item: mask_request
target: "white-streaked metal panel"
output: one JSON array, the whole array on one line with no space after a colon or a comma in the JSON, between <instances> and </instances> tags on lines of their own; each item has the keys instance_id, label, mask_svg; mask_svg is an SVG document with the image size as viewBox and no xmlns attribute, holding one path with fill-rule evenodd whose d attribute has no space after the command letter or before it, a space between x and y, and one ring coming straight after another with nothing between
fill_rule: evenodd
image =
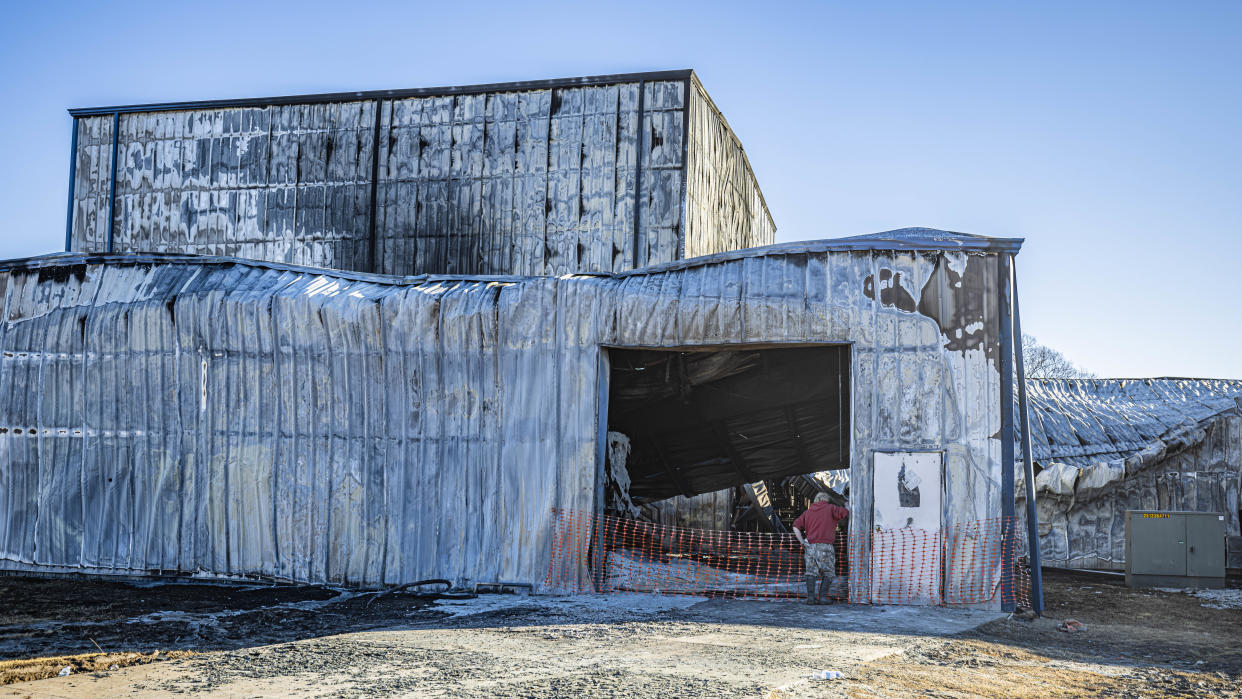
<instances>
[{"instance_id":1,"label":"white-streaked metal panel","mask_svg":"<svg viewBox=\"0 0 1242 699\"><path fill-rule=\"evenodd\" d=\"M875 450L945 452L944 524L999 517L999 375L996 370L995 255L988 253L833 249L809 245L610 276L459 278L355 275L237 260L158 256L66 257L0 266L0 290L4 295L0 366L0 557L9 569L137 573L161 570L372 586L443 576L459 582L500 578L534 583L542 590L551 552L553 508L589 510L594 506L599 346L705 346L740 343L852 343L853 438L851 476L856 497L871 491L870 464ZM855 532L870 528L869 503L857 501ZM865 559L852 571L860 600L868 589Z\"/></svg>"},{"instance_id":2,"label":"white-streaked metal panel","mask_svg":"<svg viewBox=\"0 0 1242 699\"><path fill-rule=\"evenodd\" d=\"M114 251L185 252L390 274L512 274L557 276L568 273L609 273L674 261L699 245L687 245L687 157L693 154L712 214L701 218L717 228L734 222L728 207L744 207L738 216L765 221L762 232L728 237L713 229L709 252L772 242L770 219L740 145L696 81L692 90L706 137L688 145L691 79L636 79L627 82L450 92L439 95L209 106L155 111L121 110L114 142L113 115L82 116L76 155L70 244L73 250L97 252ZM112 146L118 150L114 197ZM741 199L723 192L743 191Z\"/></svg>"}]
</instances>

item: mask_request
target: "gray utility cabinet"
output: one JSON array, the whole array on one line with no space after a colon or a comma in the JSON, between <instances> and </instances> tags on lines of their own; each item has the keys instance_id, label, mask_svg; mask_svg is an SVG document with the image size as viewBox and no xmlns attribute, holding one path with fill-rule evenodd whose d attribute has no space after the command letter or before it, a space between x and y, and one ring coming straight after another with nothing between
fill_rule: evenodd
<instances>
[{"instance_id":1,"label":"gray utility cabinet","mask_svg":"<svg viewBox=\"0 0 1242 699\"><path fill-rule=\"evenodd\" d=\"M1128 586L1223 587L1225 582L1225 517L1222 513L1134 510L1128 510L1126 514L1126 582Z\"/></svg>"}]
</instances>

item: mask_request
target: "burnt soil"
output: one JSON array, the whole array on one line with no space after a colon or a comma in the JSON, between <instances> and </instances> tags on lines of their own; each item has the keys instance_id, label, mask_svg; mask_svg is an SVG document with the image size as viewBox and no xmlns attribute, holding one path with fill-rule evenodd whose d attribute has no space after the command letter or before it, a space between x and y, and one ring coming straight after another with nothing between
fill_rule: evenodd
<instances>
[{"instance_id":1,"label":"burnt soil","mask_svg":"<svg viewBox=\"0 0 1242 699\"><path fill-rule=\"evenodd\" d=\"M841 629L797 617L809 611L797 603L708 603L665 609L642 617L605 607L589 618L551 613L545 605L520 603L455 617L427 600L404 595L357 595L316 587L230 587L195 584L136 586L117 582L0 578L0 681L19 696L190 693L323 696L422 695L477 696L1134 696L1242 696L1242 609L1213 609L1187 593L1126 589L1117 579L1049 573L1046 580L1047 613L1034 621L1001 618L950 636ZM847 610L883 617L884 608L814 607L819 619ZM808 673L825 667L844 671L842 681L815 681ZM1056 630L1057 622L1071 617L1082 622L1086 630L1071 634ZM54 678L67 665L75 676ZM852 656L856 648L877 649Z\"/></svg>"},{"instance_id":2,"label":"burnt soil","mask_svg":"<svg viewBox=\"0 0 1242 699\"><path fill-rule=\"evenodd\" d=\"M431 601L407 595L361 595L315 586L224 586L216 584L145 584L64 578L0 577L0 685L52 676L66 665L82 671L121 667L206 652L253 647L378 628L419 616L424 610L430 619L444 615L427 609Z\"/></svg>"}]
</instances>

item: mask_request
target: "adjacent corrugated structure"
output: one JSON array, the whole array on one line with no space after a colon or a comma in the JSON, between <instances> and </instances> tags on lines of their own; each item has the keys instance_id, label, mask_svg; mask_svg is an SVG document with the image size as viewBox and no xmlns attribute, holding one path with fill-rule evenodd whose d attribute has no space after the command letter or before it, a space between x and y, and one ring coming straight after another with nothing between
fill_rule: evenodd
<instances>
[{"instance_id":1,"label":"adjacent corrugated structure","mask_svg":"<svg viewBox=\"0 0 1242 699\"><path fill-rule=\"evenodd\" d=\"M548 275L615 272L728 250L772 244L775 228L743 148L691 70L489 85L72 110L75 148L66 250L89 252L153 251L216 255L397 275L430 273Z\"/></svg>"},{"instance_id":2,"label":"adjacent corrugated structure","mask_svg":"<svg viewBox=\"0 0 1242 699\"><path fill-rule=\"evenodd\" d=\"M879 450L941 450L945 469L945 526L996 518L1013 510L1006 407L1005 279L1020 242L913 228L871 236L749 249L609 275L383 277L246 260L141 254L69 254L0 263L0 563L5 569L142 574L176 572L378 587L431 577L529 582L542 591L582 581L547 580L554 508L597 509L604 433L598 424L609 348L850 344L852 417L851 480L857 533L869 531L872 454ZM856 600L868 595L866 559L856 560L851 575ZM999 570L952 572L998 579Z\"/></svg>"},{"instance_id":3,"label":"adjacent corrugated structure","mask_svg":"<svg viewBox=\"0 0 1242 699\"><path fill-rule=\"evenodd\" d=\"M1242 488L1242 380L1168 379L1035 379L1028 381L1035 463L1041 470L1036 479L1036 500L1039 511L1041 552L1047 565L1078 568L1125 569L1125 510L1132 509L1216 512L1225 515L1230 546L1229 567L1242 568L1239 492Z\"/></svg>"}]
</instances>

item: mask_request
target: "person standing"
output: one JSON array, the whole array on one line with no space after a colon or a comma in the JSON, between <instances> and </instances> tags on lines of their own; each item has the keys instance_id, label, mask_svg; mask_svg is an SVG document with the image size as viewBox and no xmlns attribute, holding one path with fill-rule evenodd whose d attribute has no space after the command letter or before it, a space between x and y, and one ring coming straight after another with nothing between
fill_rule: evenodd
<instances>
[{"instance_id":1,"label":"person standing","mask_svg":"<svg viewBox=\"0 0 1242 699\"><path fill-rule=\"evenodd\" d=\"M829 587L836 574L835 534L838 523L850 516L847 508L830 503L827 493L818 493L811 506L793 522L793 531L804 550L807 597L806 604L833 604L828 594ZM820 587L817 595L815 586L818 580Z\"/></svg>"}]
</instances>

